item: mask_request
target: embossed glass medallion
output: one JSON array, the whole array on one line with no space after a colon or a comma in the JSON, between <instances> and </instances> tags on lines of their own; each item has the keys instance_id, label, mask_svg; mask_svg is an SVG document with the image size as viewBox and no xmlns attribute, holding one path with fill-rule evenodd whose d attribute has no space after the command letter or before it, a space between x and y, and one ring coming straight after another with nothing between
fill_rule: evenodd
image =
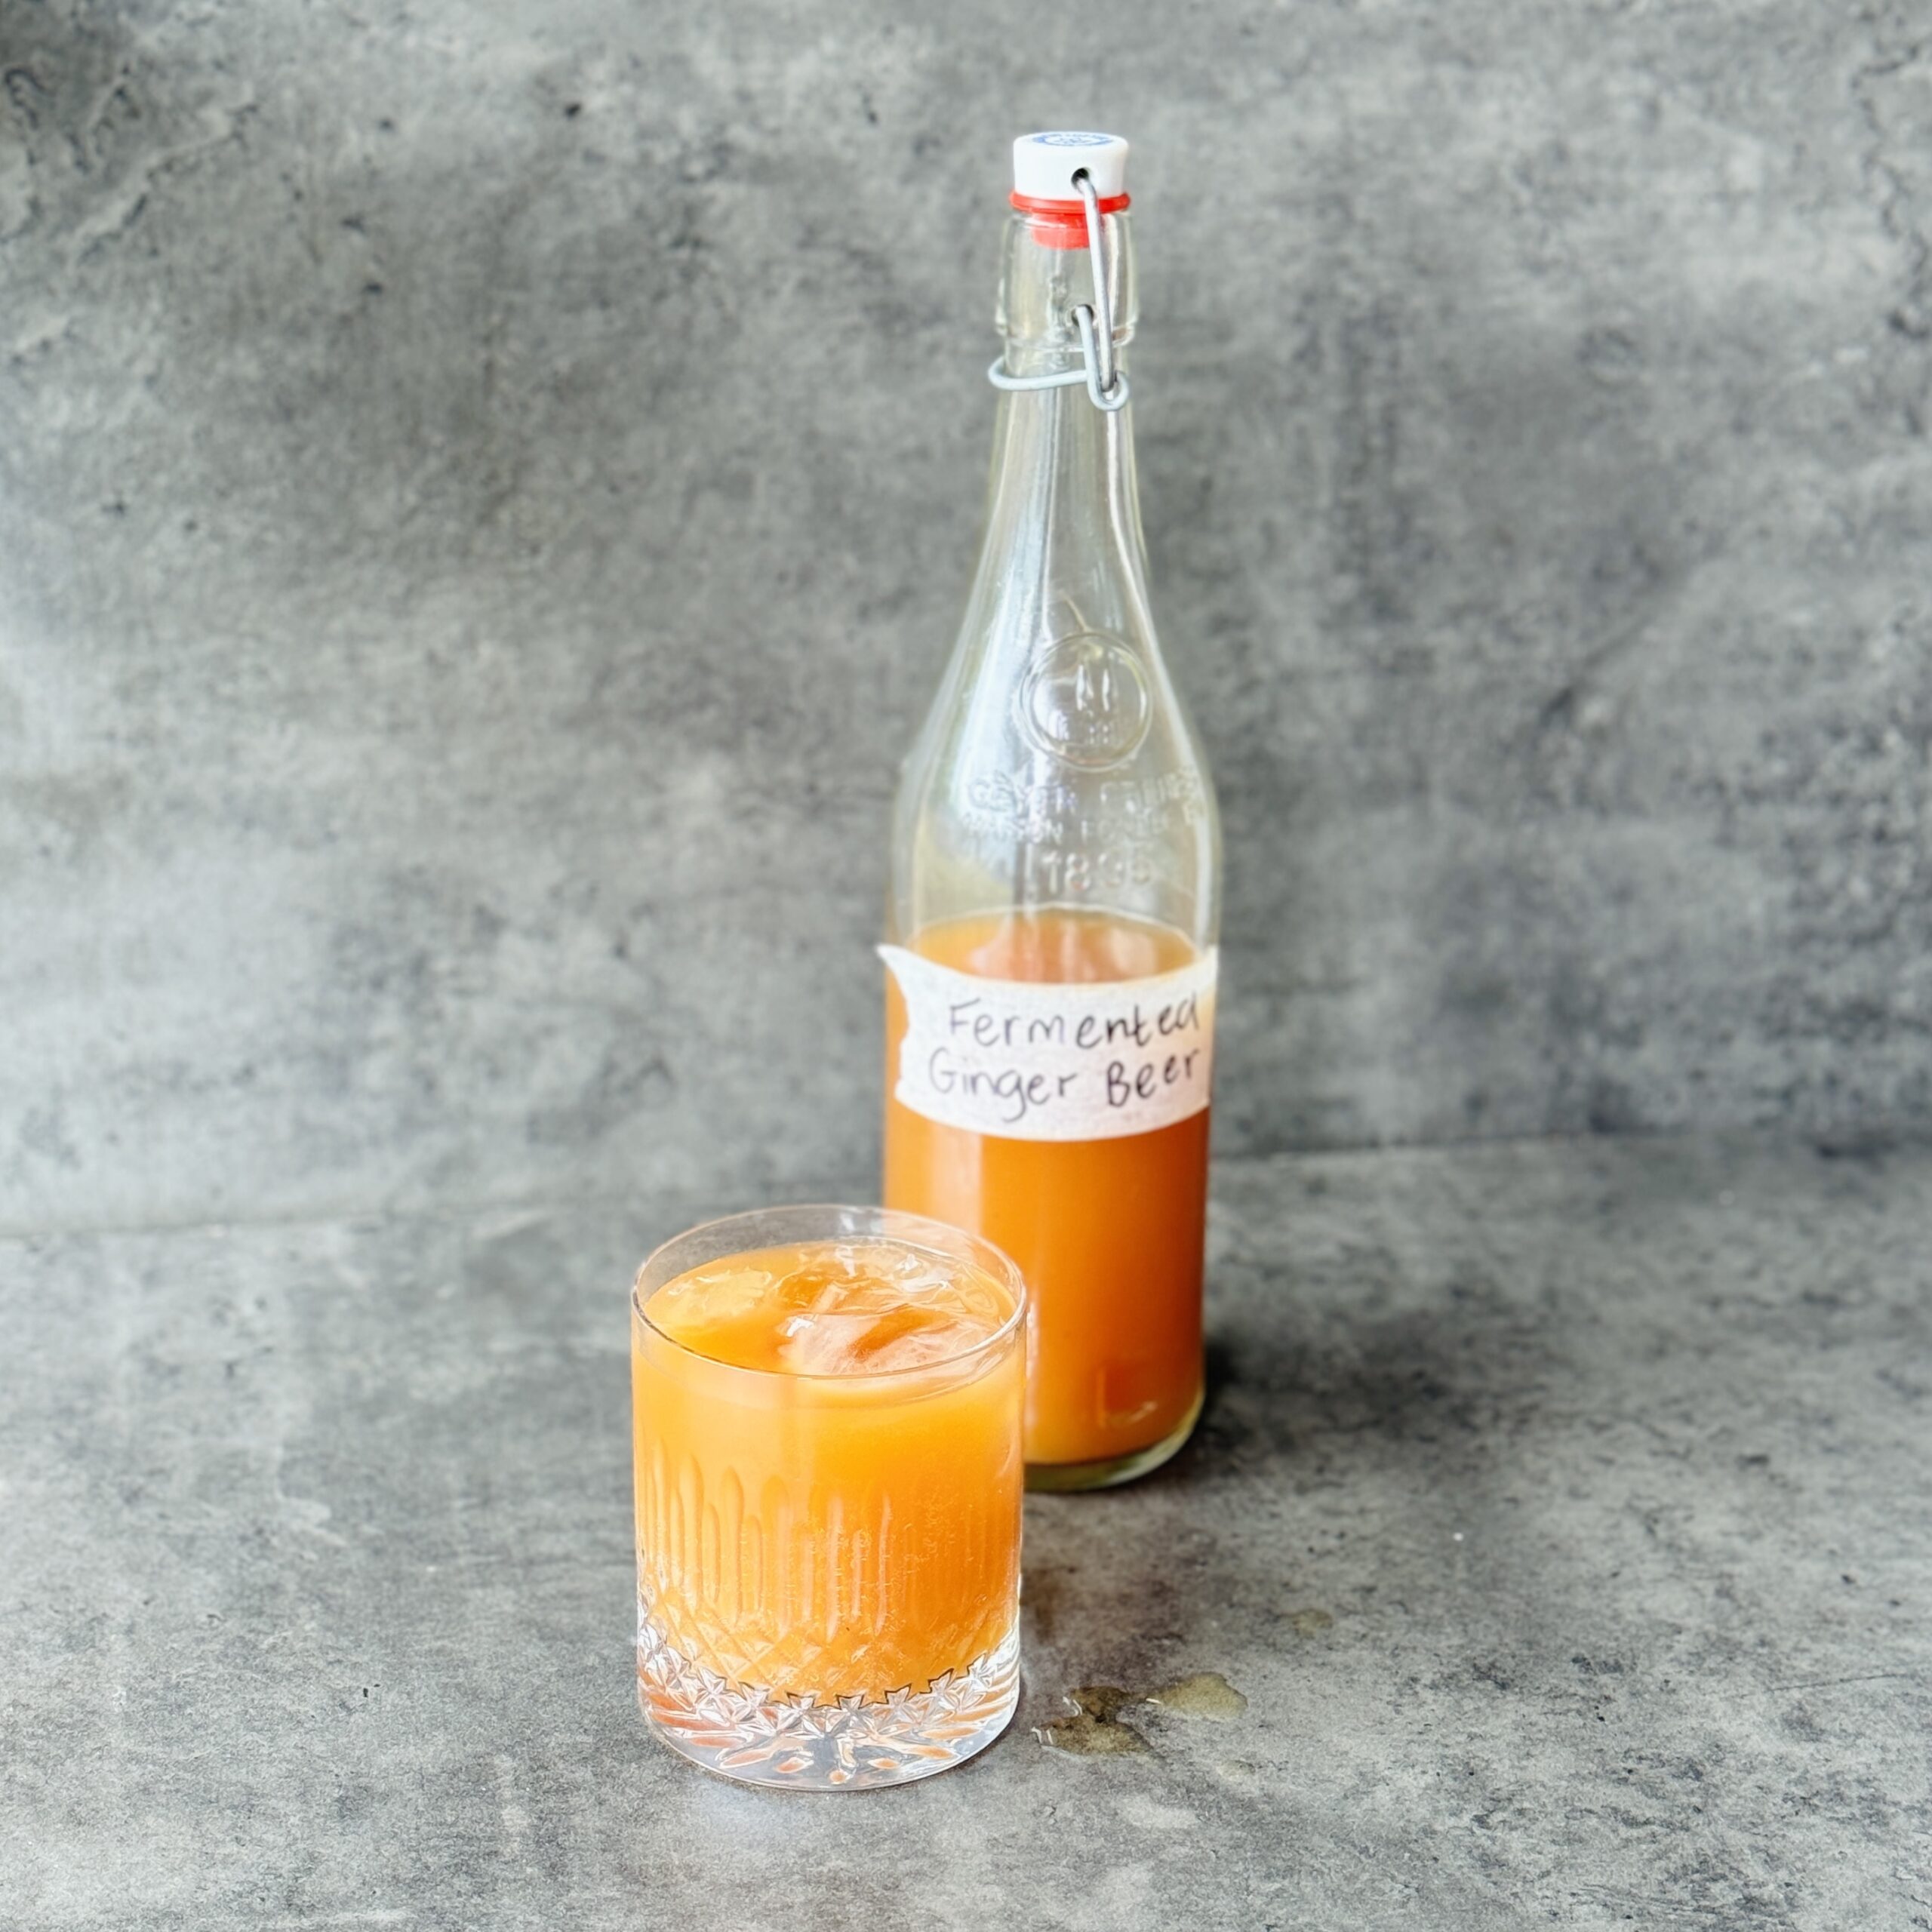
<instances>
[{"instance_id":1,"label":"embossed glass medallion","mask_svg":"<svg viewBox=\"0 0 1932 1932\"><path fill-rule=\"evenodd\" d=\"M1152 708L1146 679L1133 652L1120 640L1098 633L1086 632L1058 639L1033 663L1022 681L1018 701L1022 727L1037 747L1082 770L1105 770L1124 761L1137 750L1149 729Z\"/></svg>"},{"instance_id":2,"label":"embossed glass medallion","mask_svg":"<svg viewBox=\"0 0 1932 1932\"><path fill-rule=\"evenodd\" d=\"M1005 1728L1017 1701L1025 1293L1017 1269L994 1247L939 1223L873 1208L776 1208L704 1225L660 1247L641 1269L632 1300L640 1702L652 1729L672 1748L707 1768L745 1783L837 1790L897 1784L937 1773L983 1749Z\"/></svg>"}]
</instances>

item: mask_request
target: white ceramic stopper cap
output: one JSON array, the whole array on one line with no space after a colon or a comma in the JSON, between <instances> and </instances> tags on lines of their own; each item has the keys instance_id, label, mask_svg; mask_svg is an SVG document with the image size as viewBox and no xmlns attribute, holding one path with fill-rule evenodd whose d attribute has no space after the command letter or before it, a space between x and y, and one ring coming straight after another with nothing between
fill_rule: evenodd
<instances>
[{"instance_id":1,"label":"white ceramic stopper cap","mask_svg":"<svg viewBox=\"0 0 1932 1932\"><path fill-rule=\"evenodd\" d=\"M1118 137L1097 132L1056 131L1035 133L1020 137L1014 143L1014 183L1015 192L1032 199L1078 201L1079 193L1072 181L1075 172L1085 169L1100 199L1124 195L1129 143Z\"/></svg>"}]
</instances>

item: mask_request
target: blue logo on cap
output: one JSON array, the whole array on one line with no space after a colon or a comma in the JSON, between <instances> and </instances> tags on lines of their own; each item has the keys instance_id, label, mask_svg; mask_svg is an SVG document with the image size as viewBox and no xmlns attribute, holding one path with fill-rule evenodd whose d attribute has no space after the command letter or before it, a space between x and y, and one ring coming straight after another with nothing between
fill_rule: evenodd
<instances>
[{"instance_id":1,"label":"blue logo on cap","mask_svg":"<svg viewBox=\"0 0 1932 1932\"><path fill-rule=\"evenodd\" d=\"M1109 144L1113 137L1103 134L1087 132L1057 131L1038 134L1032 138L1039 144L1061 147L1083 147Z\"/></svg>"}]
</instances>

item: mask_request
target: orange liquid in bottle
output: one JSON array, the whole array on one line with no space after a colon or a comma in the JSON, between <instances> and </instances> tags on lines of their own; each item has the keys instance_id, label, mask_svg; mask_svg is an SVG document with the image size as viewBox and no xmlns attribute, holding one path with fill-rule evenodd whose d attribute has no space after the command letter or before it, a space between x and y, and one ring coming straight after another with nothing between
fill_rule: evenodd
<instances>
[{"instance_id":1,"label":"orange liquid in bottle","mask_svg":"<svg viewBox=\"0 0 1932 1932\"><path fill-rule=\"evenodd\" d=\"M789 1694L878 1698L964 1669L1004 1639L1017 1618L1023 1471L1018 1429L1025 1351L1016 1329L1001 1336L1017 1305L1008 1286L955 1259L898 1240L869 1236L749 1251L691 1269L656 1289L632 1320L638 1580L644 1611L681 1656L732 1681Z\"/></svg>"},{"instance_id":2,"label":"orange liquid in bottle","mask_svg":"<svg viewBox=\"0 0 1932 1932\"><path fill-rule=\"evenodd\" d=\"M1029 1466L1082 1464L1125 1457L1158 1444L1189 1423L1202 1390L1201 1302L1209 1124L1208 1109L1146 1134L1080 1142L1032 1141L985 1135L932 1121L894 1099L906 1017L902 995L888 974L885 1205L953 1223L995 1243L1020 1266L1030 1297L1025 1444ZM941 921L905 942L909 951L980 977L1036 982L1098 982L1149 977L1189 964L1198 955L1183 934L1117 915L1050 908Z\"/></svg>"}]
</instances>

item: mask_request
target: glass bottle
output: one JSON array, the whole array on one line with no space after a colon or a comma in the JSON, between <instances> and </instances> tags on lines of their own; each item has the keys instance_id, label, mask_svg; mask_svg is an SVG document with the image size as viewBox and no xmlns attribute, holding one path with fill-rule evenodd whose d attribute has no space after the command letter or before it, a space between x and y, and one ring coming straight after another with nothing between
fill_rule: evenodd
<instances>
[{"instance_id":1,"label":"glass bottle","mask_svg":"<svg viewBox=\"0 0 1932 1932\"><path fill-rule=\"evenodd\" d=\"M986 533L957 645L905 767L896 810L888 911L885 1204L975 1231L1008 1252L1025 1274L1031 1298L1026 1452L1031 1487L1080 1489L1124 1480L1164 1462L1186 1439L1202 1399L1201 1300L1220 869L1217 814L1201 749L1164 662L1150 613L1124 375L1108 389L1097 312L1124 348L1137 315L1124 174L1127 143L1105 135L1044 134L1018 141L997 322L1004 338ZM1082 306L1097 366L1090 374L1082 343Z\"/></svg>"}]
</instances>

